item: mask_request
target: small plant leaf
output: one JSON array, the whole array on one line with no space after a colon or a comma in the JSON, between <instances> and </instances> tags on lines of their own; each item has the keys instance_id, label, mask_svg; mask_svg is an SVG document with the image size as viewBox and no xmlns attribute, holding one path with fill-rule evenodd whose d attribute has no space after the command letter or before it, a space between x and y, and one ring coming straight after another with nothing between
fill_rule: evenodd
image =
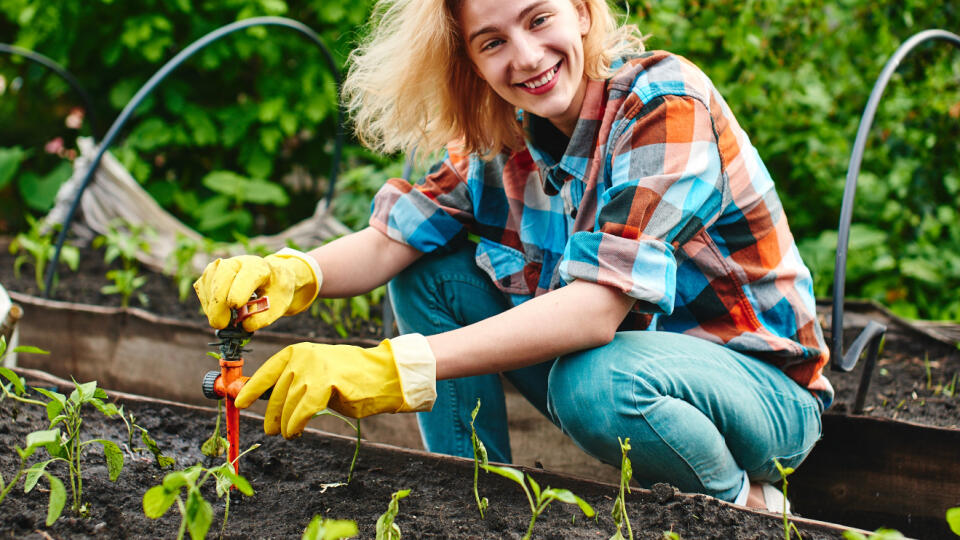
<instances>
[{"instance_id":1,"label":"small plant leaf","mask_svg":"<svg viewBox=\"0 0 960 540\"><path fill-rule=\"evenodd\" d=\"M25 457L29 457L38 448L43 447L47 448L50 453L55 456L60 455L56 451L60 448L61 444L60 428L53 428L55 429L35 431L26 435L26 447L23 452Z\"/></svg>"},{"instance_id":2,"label":"small plant leaf","mask_svg":"<svg viewBox=\"0 0 960 540\"><path fill-rule=\"evenodd\" d=\"M141 428L141 440L154 457L158 466L162 469L167 467L171 467L175 466L175 458L164 456L156 442L150 437L146 429Z\"/></svg>"},{"instance_id":3,"label":"small plant leaf","mask_svg":"<svg viewBox=\"0 0 960 540\"><path fill-rule=\"evenodd\" d=\"M549 488L544 492L544 497L546 497L548 491L551 496L562 502L569 504L576 504L587 517L592 517L596 514L591 506L584 500L570 491L565 489L557 489Z\"/></svg>"},{"instance_id":4,"label":"small plant leaf","mask_svg":"<svg viewBox=\"0 0 960 540\"><path fill-rule=\"evenodd\" d=\"M58 519L61 514L66 502L67 496L65 488L61 480L44 471L44 475L47 479L50 485L50 491L47 515L45 523L49 527Z\"/></svg>"},{"instance_id":5,"label":"small plant leaf","mask_svg":"<svg viewBox=\"0 0 960 540\"><path fill-rule=\"evenodd\" d=\"M541 500L541 489L538 483L527 473L526 478L530 485L536 500Z\"/></svg>"},{"instance_id":6,"label":"small plant leaf","mask_svg":"<svg viewBox=\"0 0 960 540\"><path fill-rule=\"evenodd\" d=\"M147 490L143 497L143 509L146 516L153 519L158 518L165 514L175 501L179 492L178 490L170 490L161 485L156 485Z\"/></svg>"},{"instance_id":7,"label":"small plant leaf","mask_svg":"<svg viewBox=\"0 0 960 540\"><path fill-rule=\"evenodd\" d=\"M399 511L398 501L403 498L409 495L410 489L405 489L393 493L387 511L379 517L376 523L376 540L400 540L401 536L401 532L398 526L393 522Z\"/></svg>"},{"instance_id":8,"label":"small plant leaf","mask_svg":"<svg viewBox=\"0 0 960 540\"><path fill-rule=\"evenodd\" d=\"M66 396L57 392L51 391L44 388L37 387L33 389L35 390L49 399L61 405L62 408L66 403Z\"/></svg>"},{"instance_id":9,"label":"small plant leaf","mask_svg":"<svg viewBox=\"0 0 960 540\"><path fill-rule=\"evenodd\" d=\"M106 416L111 417L118 414L119 410L115 404L108 402L104 402L98 398L90 399L90 403L103 414Z\"/></svg>"},{"instance_id":10,"label":"small plant leaf","mask_svg":"<svg viewBox=\"0 0 960 540\"><path fill-rule=\"evenodd\" d=\"M960 536L960 507L954 507L946 510L946 520L951 530L955 535Z\"/></svg>"},{"instance_id":11,"label":"small plant leaf","mask_svg":"<svg viewBox=\"0 0 960 540\"><path fill-rule=\"evenodd\" d=\"M194 488L189 490L186 505L186 514L187 528L193 540L204 540L213 520L213 510L211 505L207 501L203 499L198 489Z\"/></svg>"},{"instance_id":12,"label":"small plant leaf","mask_svg":"<svg viewBox=\"0 0 960 540\"><path fill-rule=\"evenodd\" d=\"M49 460L35 464L26 471L24 483L24 492L29 493L35 487L38 482L40 477L45 473L45 467L55 459L51 459Z\"/></svg>"},{"instance_id":13,"label":"small plant leaf","mask_svg":"<svg viewBox=\"0 0 960 540\"><path fill-rule=\"evenodd\" d=\"M124 462L123 454L119 446L115 443L111 441L103 439L97 439L91 442L99 442L103 447L104 452L109 474L110 481L116 481L123 468Z\"/></svg>"},{"instance_id":14,"label":"small plant leaf","mask_svg":"<svg viewBox=\"0 0 960 540\"><path fill-rule=\"evenodd\" d=\"M222 455L226 452L228 445L228 441L217 433L215 433L202 444L201 451L205 455L211 457L218 457Z\"/></svg>"},{"instance_id":15,"label":"small plant leaf","mask_svg":"<svg viewBox=\"0 0 960 540\"><path fill-rule=\"evenodd\" d=\"M302 540L337 540L356 536L359 532L356 522L349 520L323 519L319 514L314 516L303 533Z\"/></svg>"},{"instance_id":16,"label":"small plant leaf","mask_svg":"<svg viewBox=\"0 0 960 540\"><path fill-rule=\"evenodd\" d=\"M227 464L221 469L222 475L229 480L232 485L236 486L238 490L245 495L252 496L254 492L251 485L248 480L244 477L235 473L231 465Z\"/></svg>"},{"instance_id":17,"label":"small plant leaf","mask_svg":"<svg viewBox=\"0 0 960 540\"><path fill-rule=\"evenodd\" d=\"M175 471L167 474L164 478L161 485L166 489L174 492L178 490L189 483L188 477L186 471Z\"/></svg>"},{"instance_id":18,"label":"small plant leaf","mask_svg":"<svg viewBox=\"0 0 960 540\"><path fill-rule=\"evenodd\" d=\"M23 353L40 354L47 355L51 353L49 351L33 346L26 345L22 346L14 347L13 352L19 353Z\"/></svg>"},{"instance_id":19,"label":"small plant leaf","mask_svg":"<svg viewBox=\"0 0 960 540\"><path fill-rule=\"evenodd\" d=\"M519 484L524 485L523 473L515 469L508 467L501 467L487 464L482 466L483 469L489 472L493 472L510 479Z\"/></svg>"}]
</instances>

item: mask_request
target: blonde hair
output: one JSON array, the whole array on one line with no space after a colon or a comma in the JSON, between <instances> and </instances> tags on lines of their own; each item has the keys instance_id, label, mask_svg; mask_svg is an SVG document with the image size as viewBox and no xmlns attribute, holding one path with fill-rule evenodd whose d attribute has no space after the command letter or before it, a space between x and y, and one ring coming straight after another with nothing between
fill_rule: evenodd
<instances>
[{"instance_id":1,"label":"blonde hair","mask_svg":"<svg viewBox=\"0 0 960 540\"><path fill-rule=\"evenodd\" d=\"M346 108L353 118L357 137L369 147L384 153L416 151L421 156L435 152L453 141L459 141L462 152L487 154L522 145L522 131L516 120L514 107L497 95L475 71L466 51L457 20L457 13L462 0L380 0L375 6L366 38L349 57L349 70L342 89ZM569 0L577 7L584 7L590 14L591 27L583 39L586 76L595 80L610 77L612 61L624 55L644 51L642 39L635 25L619 24L606 0Z\"/></svg>"}]
</instances>

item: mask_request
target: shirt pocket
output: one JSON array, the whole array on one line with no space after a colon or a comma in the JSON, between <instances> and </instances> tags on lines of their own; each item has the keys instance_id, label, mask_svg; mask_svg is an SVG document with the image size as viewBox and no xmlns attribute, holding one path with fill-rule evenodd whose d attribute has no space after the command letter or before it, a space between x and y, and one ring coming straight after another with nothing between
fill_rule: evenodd
<instances>
[{"instance_id":1,"label":"shirt pocket","mask_svg":"<svg viewBox=\"0 0 960 540\"><path fill-rule=\"evenodd\" d=\"M497 288L506 293L520 295L533 295L536 284L536 278L539 274L540 262L531 260L522 252L513 248L492 241L481 237L476 250L476 264L489 275Z\"/></svg>"}]
</instances>

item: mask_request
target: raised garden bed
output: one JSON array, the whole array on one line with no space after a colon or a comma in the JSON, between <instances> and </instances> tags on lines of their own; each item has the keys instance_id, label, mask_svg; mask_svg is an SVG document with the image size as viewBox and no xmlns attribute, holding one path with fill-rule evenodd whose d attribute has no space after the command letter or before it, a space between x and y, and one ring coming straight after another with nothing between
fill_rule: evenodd
<instances>
[{"instance_id":1,"label":"raised garden bed","mask_svg":"<svg viewBox=\"0 0 960 540\"><path fill-rule=\"evenodd\" d=\"M485 518L480 518L472 492L473 462L378 444L363 443L352 481L347 486L324 487L344 481L354 448L352 439L311 430L295 441L263 436L259 417L244 414L240 423L245 448L254 442L262 445L241 458L241 472L251 483L256 493L251 497L232 496L225 538L298 538L315 513L328 518L356 520L362 538L372 538L377 517L385 511L393 491L411 489L410 496L400 501L396 522L406 538L518 538L525 532L530 516L526 499L517 485L499 476L480 473L480 492L491 501ZM92 448L84 462L84 496L91 510L88 518L74 518L67 513L49 528L44 525L48 494L36 489L27 495L15 489L1 505L0 534L20 538L70 538L175 537L180 519L175 507L159 520L147 519L141 508L142 494L166 475L150 460L127 453L123 470L114 484L108 481L102 453ZM684 495L663 484L651 490L635 489L625 503L636 538L662 538L662 531L672 531L687 539L745 539L778 538L784 534L780 515L741 509L709 497ZM216 409L193 407L123 394L111 394L113 399L135 415L167 455L176 459L178 469L200 462L210 467L222 461L201 455L200 445L211 433ZM609 514L618 491L617 486L534 469L526 469L541 485L569 489L587 501L597 511L597 520L585 518L575 506L554 502L537 521L533 537L561 539L609 538L616 528ZM17 458L11 446L22 445L27 432L47 427L45 411L38 406L16 404L9 400L0 403L0 415L5 419L0 428L0 471L13 471ZM92 411L83 427L86 436L126 441L125 424ZM842 527L798 518L794 521L806 539L840 539ZM32 383L68 390L73 385L36 371L17 370ZM215 537L223 518L223 500L216 500L210 537ZM204 495L215 501L212 490Z\"/></svg>"},{"instance_id":2,"label":"raised garden bed","mask_svg":"<svg viewBox=\"0 0 960 540\"><path fill-rule=\"evenodd\" d=\"M957 325L921 326L900 320L874 305L848 301L844 329L853 334L871 318L887 325L888 331L862 415L849 414L860 377L860 367L848 374L828 374L837 389L837 401L824 417L824 437L791 482L791 499L799 515L869 529L887 525L919 538L952 538L943 518L946 508L960 504L960 470L956 466L956 449L960 447L960 402L954 381L960 369L960 354L955 343ZM96 306L42 300L36 296L33 281L26 275L16 281L11 273L12 258L0 252L0 281L25 308L21 342L55 350L52 356L22 355L21 365L38 368L63 377L74 375L79 380L100 380L102 386L195 404L208 404L198 390L202 374L216 365L203 353L212 336L193 296L184 306L177 302L173 283L161 275L150 275L151 311L106 306L119 300L98 294L99 288L106 283L98 254L84 256L80 273L62 272L57 298L92 301ZM515 393L508 390L513 447L515 463L526 465L542 464L546 469L615 482L617 471L586 456ZM250 373L273 352L290 343L306 340L337 340L318 320L300 314L255 335L245 372ZM421 447L412 415L388 415L365 420L364 432L372 440L412 448ZM365 346L379 339L379 329L370 324L369 331L345 341ZM349 430L334 419L314 420L312 426L349 435ZM829 303L820 306L823 328L829 328Z\"/></svg>"}]
</instances>

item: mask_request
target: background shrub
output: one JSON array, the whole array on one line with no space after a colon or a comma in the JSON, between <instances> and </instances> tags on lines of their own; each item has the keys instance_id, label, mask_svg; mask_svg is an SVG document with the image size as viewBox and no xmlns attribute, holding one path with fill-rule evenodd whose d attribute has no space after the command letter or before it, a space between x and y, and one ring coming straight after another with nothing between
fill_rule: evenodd
<instances>
[{"instance_id":1,"label":"background shrub","mask_svg":"<svg viewBox=\"0 0 960 540\"><path fill-rule=\"evenodd\" d=\"M817 296L829 296L842 190L853 139L869 93L886 60L906 38L927 27L960 31L960 4L946 0L932 1L699 0L617 1L648 36L648 48L672 50L693 60L714 80L770 168L805 258L815 272ZM319 52L294 32L276 29L241 32L207 49L169 78L140 110L114 151L159 203L210 237L230 240L233 231L248 235L280 230L311 213L316 197L324 192L332 145L335 88ZM960 320L960 297L943 292L960 290L960 170L960 51L936 41L907 56L885 93L868 142L859 183L847 276L847 295L877 299L904 316ZM72 71L92 95L104 130L144 81L178 51L207 32L235 20L256 15L282 15L299 20L321 33L341 66L370 10L372 1L264 0L119 2L114 0L0 0L0 39L46 54ZM0 58L0 233L24 228L23 212L45 213L60 182L70 173L66 158L78 131L63 124L78 102L63 82L33 64ZM353 144L346 149L345 172L335 205L346 223L357 228L365 222L370 196L386 176L400 174L399 156L376 157ZM202 180L215 171L229 171L245 180L264 180L280 186L285 197L241 202L210 189ZM59 136L64 148L46 144Z\"/></svg>"}]
</instances>

